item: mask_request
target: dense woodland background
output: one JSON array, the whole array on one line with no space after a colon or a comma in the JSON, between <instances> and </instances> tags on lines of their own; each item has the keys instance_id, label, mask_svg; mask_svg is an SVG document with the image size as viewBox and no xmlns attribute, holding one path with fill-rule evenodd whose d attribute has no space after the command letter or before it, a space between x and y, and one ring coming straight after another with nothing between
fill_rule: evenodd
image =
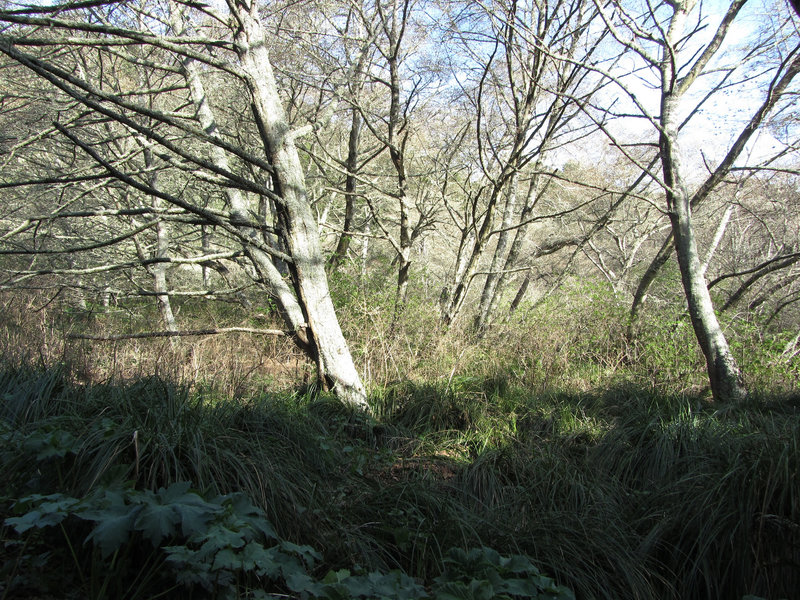
<instances>
[{"instance_id":1,"label":"dense woodland background","mask_svg":"<svg viewBox=\"0 0 800 600\"><path fill-rule=\"evenodd\" d=\"M85 1L32 7L2 0L0 12L0 452L8 477L1 487L0 597L75 597L568 598L793 598L800 587L800 502L798 494L798 387L800 383L800 212L796 76L800 70L798 18L784 1L672 2L348 0L275 2Z\"/></svg>"}]
</instances>

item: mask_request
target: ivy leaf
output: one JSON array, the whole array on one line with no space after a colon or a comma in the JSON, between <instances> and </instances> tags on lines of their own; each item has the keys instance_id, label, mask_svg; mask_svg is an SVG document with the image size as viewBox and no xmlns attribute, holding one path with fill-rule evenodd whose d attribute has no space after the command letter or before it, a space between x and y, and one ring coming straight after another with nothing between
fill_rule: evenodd
<instances>
[{"instance_id":1,"label":"ivy leaf","mask_svg":"<svg viewBox=\"0 0 800 600\"><path fill-rule=\"evenodd\" d=\"M255 571L258 576L268 578L271 580L278 580L281 576L285 579L288 574L299 572L304 573L305 571L297 558L283 554L278 546L267 549L261 547L261 551L257 552L253 546L261 546L255 542L251 542L245 549L243 553L247 560L252 560L255 565ZM243 563L245 559L243 556Z\"/></svg>"},{"instance_id":2,"label":"ivy leaf","mask_svg":"<svg viewBox=\"0 0 800 600\"><path fill-rule=\"evenodd\" d=\"M196 501L179 503L173 506L180 520L182 534L188 537L198 532L206 530L208 524L217 513L221 512L221 508L208 503L204 501L198 495L193 494L197 499Z\"/></svg>"},{"instance_id":3,"label":"ivy leaf","mask_svg":"<svg viewBox=\"0 0 800 600\"><path fill-rule=\"evenodd\" d=\"M184 536L189 537L196 533L204 533L210 520L223 509L220 506L207 502L196 493L188 491L191 484L187 482L177 482L166 488L160 488L156 494L145 492L140 499L144 507L133 527L142 533L145 538L150 540L154 547L159 545L164 539L175 536L179 525Z\"/></svg>"},{"instance_id":4,"label":"ivy leaf","mask_svg":"<svg viewBox=\"0 0 800 600\"><path fill-rule=\"evenodd\" d=\"M350 571L346 569L342 569L337 571L332 570L328 572L322 581L325 584L334 584L339 583L346 579L350 577Z\"/></svg>"},{"instance_id":5,"label":"ivy leaf","mask_svg":"<svg viewBox=\"0 0 800 600\"><path fill-rule=\"evenodd\" d=\"M285 580L297 573L306 573L306 568L299 558L283 551L281 547L277 547L272 548L272 561L279 571Z\"/></svg>"},{"instance_id":6,"label":"ivy leaf","mask_svg":"<svg viewBox=\"0 0 800 600\"><path fill-rule=\"evenodd\" d=\"M23 447L26 451L35 453L37 461L42 461L52 458L62 458L69 453L75 454L79 450L80 444L78 440L69 432L61 430L49 432L37 431L28 436L23 445Z\"/></svg>"},{"instance_id":7,"label":"ivy leaf","mask_svg":"<svg viewBox=\"0 0 800 600\"><path fill-rule=\"evenodd\" d=\"M527 557L520 555L511 555L513 556L501 559L501 566L506 570L512 573L524 573L532 575L539 575L539 572Z\"/></svg>"},{"instance_id":8,"label":"ivy leaf","mask_svg":"<svg viewBox=\"0 0 800 600\"><path fill-rule=\"evenodd\" d=\"M319 597L319 594L324 586L316 583L314 581L307 573L298 571L293 573L286 577L286 586L292 591L298 593L309 592L315 596Z\"/></svg>"},{"instance_id":9,"label":"ivy leaf","mask_svg":"<svg viewBox=\"0 0 800 600\"><path fill-rule=\"evenodd\" d=\"M96 526L85 540L84 544L92 541L100 548L102 556L106 558L128 541L136 517L142 506L137 502L141 493L132 490L110 489L104 489L101 494L91 496L84 500L80 509L74 514L79 518L95 522Z\"/></svg>"},{"instance_id":10,"label":"ivy leaf","mask_svg":"<svg viewBox=\"0 0 800 600\"><path fill-rule=\"evenodd\" d=\"M265 549L263 545L255 541L249 541L242 550L239 555L241 562L241 568L247 572L256 571L259 576L266 576L272 579L278 576L279 570L273 559L274 549Z\"/></svg>"},{"instance_id":11,"label":"ivy leaf","mask_svg":"<svg viewBox=\"0 0 800 600\"><path fill-rule=\"evenodd\" d=\"M501 566L501 558L498 552L491 548L483 547L481 548L476 548L471 551L469 556L472 561L479 562L487 562L491 565L497 567Z\"/></svg>"},{"instance_id":12,"label":"ivy leaf","mask_svg":"<svg viewBox=\"0 0 800 600\"><path fill-rule=\"evenodd\" d=\"M138 497L143 493L133 490L129 490L114 488L107 488L85 499L82 503L80 510L75 515L86 520L99 521L106 517L110 511L116 514L121 514L130 510L130 504L136 504L140 502Z\"/></svg>"},{"instance_id":13,"label":"ivy leaf","mask_svg":"<svg viewBox=\"0 0 800 600\"><path fill-rule=\"evenodd\" d=\"M223 525L219 524L215 524L208 528L207 532L202 537L204 540L202 544L202 550L214 553L222 549L231 548L241 548L245 545L244 532L234 531Z\"/></svg>"},{"instance_id":14,"label":"ivy leaf","mask_svg":"<svg viewBox=\"0 0 800 600\"><path fill-rule=\"evenodd\" d=\"M219 503L208 502L195 492L189 492L191 482L176 482L166 489L160 488L156 496L162 505L170 505L173 509L177 519L175 522L181 524L181 530L183 535L188 537L197 532L205 531L208 523L214 516L222 512L223 508Z\"/></svg>"},{"instance_id":15,"label":"ivy leaf","mask_svg":"<svg viewBox=\"0 0 800 600\"><path fill-rule=\"evenodd\" d=\"M163 503L173 503L181 501L191 487L191 482L187 481L180 481L171 484L168 488L159 488L157 495L161 498Z\"/></svg>"},{"instance_id":16,"label":"ivy leaf","mask_svg":"<svg viewBox=\"0 0 800 600\"><path fill-rule=\"evenodd\" d=\"M181 545L177 545L175 546L165 546L161 549L166 553L166 562L174 564L181 567L190 564L199 564L201 561L196 560L196 551Z\"/></svg>"},{"instance_id":17,"label":"ivy leaf","mask_svg":"<svg viewBox=\"0 0 800 600\"><path fill-rule=\"evenodd\" d=\"M370 582L372 586L372 592L370 597L387 597L396 600L416 600L427 596L423 587L418 584L412 577L398 570L395 570L385 574L374 572L367 575L367 578Z\"/></svg>"},{"instance_id":18,"label":"ivy leaf","mask_svg":"<svg viewBox=\"0 0 800 600\"><path fill-rule=\"evenodd\" d=\"M141 531L144 537L150 541L155 548L166 538L170 538L175 534L176 526L180 521L179 515L177 515L172 506L168 505L160 504L153 500L148 500L142 507L133 526L137 531Z\"/></svg>"},{"instance_id":19,"label":"ivy leaf","mask_svg":"<svg viewBox=\"0 0 800 600\"><path fill-rule=\"evenodd\" d=\"M475 600L492 600L497 597L494 588L490 582L485 580L473 580L470 585L471 598Z\"/></svg>"},{"instance_id":20,"label":"ivy leaf","mask_svg":"<svg viewBox=\"0 0 800 600\"><path fill-rule=\"evenodd\" d=\"M262 533L267 540L277 540L278 537L272 525L266 518L263 510L253 505L248 497L241 493L236 493L220 497L215 502L226 507L237 517L241 520L242 524L251 528L255 531Z\"/></svg>"},{"instance_id":21,"label":"ivy leaf","mask_svg":"<svg viewBox=\"0 0 800 600\"><path fill-rule=\"evenodd\" d=\"M5 525L13 527L17 533L23 533L34 527L39 528L43 528L56 525L63 521L67 514L65 513L48 513L37 510L32 510L20 517L12 517L8 518L4 521Z\"/></svg>"},{"instance_id":22,"label":"ivy leaf","mask_svg":"<svg viewBox=\"0 0 800 600\"><path fill-rule=\"evenodd\" d=\"M300 556L309 568L313 568L315 562L321 559L321 555L310 546L304 545L300 546L283 540L280 545L283 550Z\"/></svg>"},{"instance_id":23,"label":"ivy leaf","mask_svg":"<svg viewBox=\"0 0 800 600\"><path fill-rule=\"evenodd\" d=\"M349 597L358 598L376 598L385 595L377 590L383 578L382 573L371 573L367 576L350 576L349 571L343 569L337 572L330 571L323 581L327 583L339 582L346 588L349 593Z\"/></svg>"},{"instance_id":24,"label":"ivy leaf","mask_svg":"<svg viewBox=\"0 0 800 600\"><path fill-rule=\"evenodd\" d=\"M504 579L498 587L498 590L513 596L518 596L536 598L538 596L540 588L533 579Z\"/></svg>"},{"instance_id":25,"label":"ivy leaf","mask_svg":"<svg viewBox=\"0 0 800 600\"><path fill-rule=\"evenodd\" d=\"M196 560L196 553L184 546L168 546L163 548L167 554L165 561L172 565L175 573L176 581L186 586L190 586L199 584L209 591L212 587L215 579L211 573L211 568L208 562L200 560Z\"/></svg>"}]
</instances>

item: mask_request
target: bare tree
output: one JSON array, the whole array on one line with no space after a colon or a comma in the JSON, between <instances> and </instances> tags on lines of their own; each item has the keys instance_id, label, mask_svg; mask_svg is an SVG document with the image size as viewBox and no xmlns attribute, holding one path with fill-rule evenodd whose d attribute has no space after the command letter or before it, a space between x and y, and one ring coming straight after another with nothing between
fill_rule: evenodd
<instances>
[{"instance_id":1,"label":"bare tree","mask_svg":"<svg viewBox=\"0 0 800 600\"><path fill-rule=\"evenodd\" d=\"M720 401L742 399L746 394L740 372L715 313L704 275L692 210L723 181L742 154L749 140L784 97L800 68L799 48L773 33L752 45L732 52L731 31L748 0L732 0L710 34L705 33L709 20L703 0L679 0L654 4L618 3L597 4L607 28L620 48L631 50L640 69L638 78L610 72L606 73L627 99L622 108L613 108L616 116L634 118L652 128L658 150L659 171L629 153L626 138L609 127L603 127L609 139L663 189L683 286L694 330L705 357L713 396ZM684 152L685 134L702 117L702 110L716 94L737 86L752 86L757 80L761 85L762 100L727 152L698 184ZM667 241L653 262L663 264L670 256L672 241ZM762 58L769 49L778 53L777 63L764 68ZM652 100L639 89L641 78L657 92ZM634 305L640 302L647 287L640 284ZM611 113L607 108L596 113L607 119ZM736 58L725 61L723 48ZM645 281L653 276L652 267L645 276Z\"/></svg>"},{"instance_id":2,"label":"bare tree","mask_svg":"<svg viewBox=\"0 0 800 600\"><path fill-rule=\"evenodd\" d=\"M422 28L415 18L416 0L390 0L376 2L370 6L363 6L359 9L362 25L373 45L373 60L369 66L367 89L374 95L375 100L369 105L359 97L357 106L365 127L381 149L388 155L392 175L385 179L391 183L386 184L372 177L371 190L366 191L365 196L373 221L392 247L397 268L395 322L406 301L412 261L411 253L414 242L432 224L435 213L435 204L431 203L428 190L414 186L415 176L411 147L416 130L420 125L413 122L414 114L420 118L423 93L434 74L413 68L410 64L419 46L424 44Z\"/></svg>"},{"instance_id":3,"label":"bare tree","mask_svg":"<svg viewBox=\"0 0 800 600\"><path fill-rule=\"evenodd\" d=\"M317 364L320 382L336 391L342 400L366 409L365 392L342 334L328 290L316 221L310 206L303 170L296 147L297 131L290 129L270 60L270 43L257 2L231 0L223 13L189 2L183 7L197 25L197 35L170 32L169 4L133 2L85 3L0 11L0 21L7 24L0 38L0 53L31 71L59 91L59 101L79 104L84 118L68 123L56 123L52 126L95 165L92 176L110 178L144 194L159 199L241 243L272 298L281 307L288 331ZM199 109L205 104L211 110L206 86L201 88L198 76L192 81L192 65L202 65L204 75L218 77L235 87L250 114L252 133L261 142L259 150L239 144L236 136L223 134ZM63 49L89 49L112 60L123 60L132 75L139 69L158 68L172 74L171 83L157 89L142 89L135 76L119 80L120 91L95 85L65 60ZM148 169L111 157L103 143L96 143L96 122L111 121L131 136L140 137L173 180L156 188L148 178ZM270 227L280 238L285 251L279 250L254 233L269 227L258 220L258 201L267 197L276 207L276 222ZM222 195L229 210L218 211L192 194L201 187ZM157 55L143 59L126 51L130 46L158 49ZM278 275L274 260L282 260L290 267L289 285ZM155 109L144 98L158 96Z\"/></svg>"},{"instance_id":4,"label":"bare tree","mask_svg":"<svg viewBox=\"0 0 800 600\"><path fill-rule=\"evenodd\" d=\"M499 292L508 274L514 272L529 228L533 223L578 209L565 206L536 215L537 204L553 173L553 154L590 134L594 126L581 119L580 105L589 101L603 83L582 65L592 62L605 35L591 27L597 16L595 8L583 2L563 0L550 4L496 1L477 5L471 10L458 11L452 21L453 35L466 57L454 57L455 80L462 80L464 109L472 117L463 131L474 131L474 171L481 175L475 184L472 175L463 181L467 188L461 208L449 207L450 216L460 233L457 255L442 297L442 321L449 325L459 314L472 281L479 273L483 257L491 250L490 242L494 241L474 323L478 332L484 328L496 306ZM465 134L459 131L455 143L462 143ZM550 50L556 48L562 53L558 58Z\"/></svg>"}]
</instances>

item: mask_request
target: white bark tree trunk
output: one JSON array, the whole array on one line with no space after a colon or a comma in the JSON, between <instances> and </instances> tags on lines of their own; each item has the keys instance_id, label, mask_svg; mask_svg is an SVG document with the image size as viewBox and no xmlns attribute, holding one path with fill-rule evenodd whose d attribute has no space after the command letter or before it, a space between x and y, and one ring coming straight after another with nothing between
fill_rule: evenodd
<instances>
[{"instance_id":1,"label":"white bark tree trunk","mask_svg":"<svg viewBox=\"0 0 800 600\"><path fill-rule=\"evenodd\" d=\"M308 201L303 169L280 97L269 57L267 35L258 17L258 2L245 0L231 0L228 5L238 25L235 37L236 48L251 96L266 152L273 169L273 188L281 201L277 207L278 217L293 263L290 268L299 304L303 311L309 331L309 340L314 346L320 378L325 386L330 386L343 401L364 409L368 408L365 390L341 330L329 291L316 221Z\"/></svg>"},{"instance_id":2,"label":"white bark tree trunk","mask_svg":"<svg viewBox=\"0 0 800 600\"><path fill-rule=\"evenodd\" d=\"M166 331L173 332L178 330L177 324L171 303L166 275L169 265L167 261L170 257L169 248L169 230L165 221L159 221L156 226L156 246L154 256L165 261L156 263L149 269L154 279L154 289L159 309ZM148 149L144 149L145 164L149 169L153 165L152 152ZM148 180L153 189L158 187L158 172L153 172ZM162 209L162 201L156 197L152 198L153 208ZM172 338L171 343L174 348L178 342L176 338Z\"/></svg>"},{"instance_id":3,"label":"white bark tree trunk","mask_svg":"<svg viewBox=\"0 0 800 600\"><path fill-rule=\"evenodd\" d=\"M661 95L661 129L659 144L668 207L683 286L694 331L706 360L711 390L715 401L735 401L743 399L747 394L743 384L740 371L716 316L711 298L703 273L703 269L697 247L690 203L690 195L684 181L678 137L678 131L680 120L678 112L682 91L675 68L674 52L684 33L684 23L691 7L690 2L675 2L661 63L662 90Z\"/></svg>"},{"instance_id":4,"label":"white bark tree trunk","mask_svg":"<svg viewBox=\"0 0 800 600\"><path fill-rule=\"evenodd\" d=\"M300 336L301 346L309 341L304 339L305 317L297 299L268 254L255 247L250 247L246 250L260 274L270 296L276 301L284 321L291 331ZM196 111L197 119L204 131L210 135L217 135L218 127L201 79L198 66L194 60L187 58L183 60L184 72ZM229 205L229 212L232 223L245 223L251 221L248 203L241 191L231 187L226 187L225 192ZM231 171L225 150L217 146L212 146L212 159L216 166ZM259 232L253 228L240 225L238 229L254 240L259 236Z\"/></svg>"},{"instance_id":5,"label":"white bark tree trunk","mask_svg":"<svg viewBox=\"0 0 800 600\"><path fill-rule=\"evenodd\" d=\"M717 228L713 239L706 253L706 255L701 266L701 275L705 276L711 261L717 249L723 238L731 217L735 209L735 205L731 204L727 208Z\"/></svg>"},{"instance_id":6,"label":"white bark tree trunk","mask_svg":"<svg viewBox=\"0 0 800 600\"><path fill-rule=\"evenodd\" d=\"M166 278L168 263L156 263L153 268L154 285L154 289L157 294L159 307L166 330L172 332L177 331L178 327L170 301L168 286ZM157 242L156 257L166 259L169 257L169 234L165 222L159 222L156 227L157 229Z\"/></svg>"}]
</instances>

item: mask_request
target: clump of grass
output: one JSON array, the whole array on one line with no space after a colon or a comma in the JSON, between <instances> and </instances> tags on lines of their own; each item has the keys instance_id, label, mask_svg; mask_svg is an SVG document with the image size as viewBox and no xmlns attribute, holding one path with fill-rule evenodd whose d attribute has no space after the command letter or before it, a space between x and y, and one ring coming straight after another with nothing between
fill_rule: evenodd
<instances>
[{"instance_id":1,"label":"clump of grass","mask_svg":"<svg viewBox=\"0 0 800 600\"><path fill-rule=\"evenodd\" d=\"M594 451L594 467L616 482L634 500L625 507L627 517L640 533L642 552L661 564L674 580L673 594L679 598L737 597L749 592L768 597L791 596L800 584L799 538L800 506L796 482L800 433L800 413L793 409L777 415L756 406L720 412L690 401L681 406L673 405L671 411L653 410L652 402L643 409L620 418Z\"/></svg>"},{"instance_id":2,"label":"clump of grass","mask_svg":"<svg viewBox=\"0 0 800 600\"><path fill-rule=\"evenodd\" d=\"M62 372L24 369L2 373L3 415L19 435L41 440L40 447L30 446L30 452L46 452L51 432L62 432L72 441L63 454L70 459L59 466L60 474L48 482L50 489L36 490L45 493L60 491L81 497L98 485L117 480L129 481L141 489L154 489L178 481L192 481L199 489L220 494L242 491L258 502L287 538L306 532L300 513L314 504L314 495L338 462L334 451L319 451L327 431L322 424L306 417L298 419L297 406L286 400L266 396L248 402L234 401L196 392L155 377L126 384L71 385ZM23 478L31 457L21 452L6 464L9 479L16 473Z\"/></svg>"},{"instance_id":3,"label":"clump of grass","mask_svg":"<svg viewBox=\"0 0 800 600\"><path fill-rule=\"evenodd\" d=\"M471 514L472 529L482 542L497 547L515 546L586 597L627 598L669 598L739 597L749 593L770 597L791 596L800 576L800 563L797 559L800 504L796 491L800 414L791 402L768 405L754 401L750 405L718 410L701 397L657 394L629 383L592 394L532 396L506 385L498 395L477 384L456 393L444 386L401 386L381 400L382 418L411 430L430 443L417 446L414 450L432 456L448 447L450 475L446 487Z\"/></svg>"}]
</instances>

